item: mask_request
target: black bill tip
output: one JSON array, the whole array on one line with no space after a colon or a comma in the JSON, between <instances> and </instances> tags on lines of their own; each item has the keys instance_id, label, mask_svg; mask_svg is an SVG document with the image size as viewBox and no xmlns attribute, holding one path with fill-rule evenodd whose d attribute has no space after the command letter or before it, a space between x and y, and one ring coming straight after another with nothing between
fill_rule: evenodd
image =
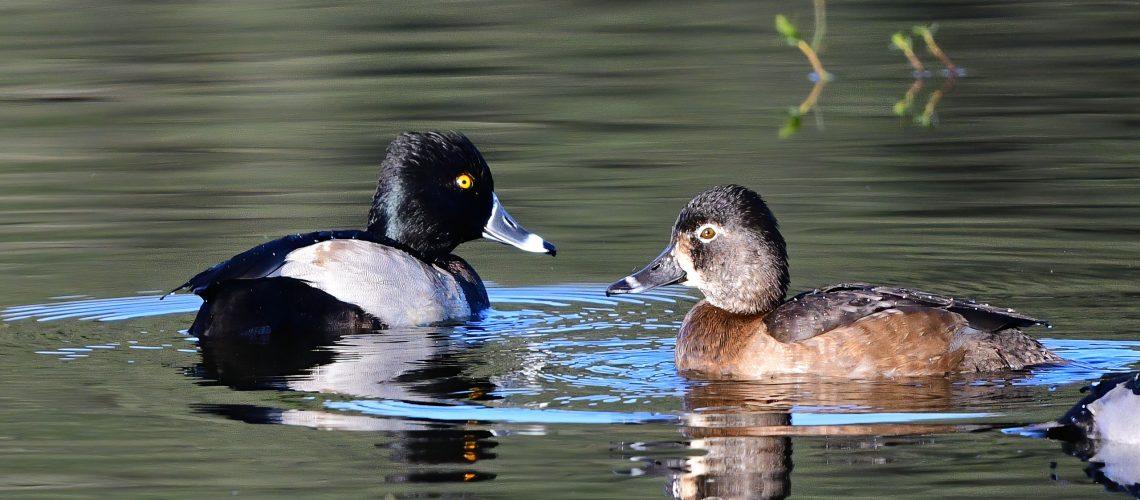
<instances>
[{"instance_id":1,"label":"black bill tip","mask_svg":"<svg viewBox=\"0 0 1140 500\"><path fill-rule=\"evenodd\" d=\"M669 245L656 259L644 268L610 285L606 291L606 296L631 293L638 293L662 286L670 285L686 281L687 274L678 264L673 256L674 250L673 245Z\"/></svg>"}]
</instances>

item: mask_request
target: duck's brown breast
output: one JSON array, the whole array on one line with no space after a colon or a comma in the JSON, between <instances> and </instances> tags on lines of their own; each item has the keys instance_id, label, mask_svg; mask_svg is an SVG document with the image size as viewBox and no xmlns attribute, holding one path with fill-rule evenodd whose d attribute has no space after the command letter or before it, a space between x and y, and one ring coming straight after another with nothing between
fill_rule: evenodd
<instances>
[{"instance_id":1,"label":"duck's brown breast","mask_svg":"<svg viewBox=\"0 0 1140 500\"><path fill-rule=\"evenodd\" d=\"M767 335L762 316L733 314L702 301L692 308L685 318L679 333L675 349L675 361L678 370L684 374L715 378L733 378L743 374L745 362L749 361L745 351L751 350L757 339L776 341Z\"/></svg>"},{"instance_id":2,"label":"duck's brown breast","mask_svg":"<svg viewBox=\"0 0 1140 500\"><path fill-rule=\"evenodd\" d=\"M678 370L687 375L711 378L757 378L784 373L808 373L826 376L865 378L888 376L939 375L955 371L962 362L964 351L955 345L954 338L968 324L960 315L942 309L922 307L905 307L872 314L852 323L801 341L783 343L768 334L763 315L736 315L702 302L694 307L685 320L678 338L675 357Z\"/></svg>"}]
</instances>

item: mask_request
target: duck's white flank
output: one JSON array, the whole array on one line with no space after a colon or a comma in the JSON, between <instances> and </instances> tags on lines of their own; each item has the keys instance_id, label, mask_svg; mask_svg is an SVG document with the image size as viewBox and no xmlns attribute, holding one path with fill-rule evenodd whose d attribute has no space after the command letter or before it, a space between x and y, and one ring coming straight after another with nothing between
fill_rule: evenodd
<instances>
[{"instance_id":1,"label":"duck's white flank","mask_svg":"<svg viewBox=\"0 0 1140 500\"><path fill-rule=\"evenodd\" d=\"M440 268L427 264L401 250L384 245L360 240L342 239L323 241L288 253L284 264L271 276L283 276L302 280L344 302L356 305L389 326L407 326L466 320L473 316L464 293L454 277Z\"/></svg>"},{"instance_id":2,"label":"duck's white flank","mask_svg":"<svg viewBox=\"0 0 1140 500\"><path fill-rule=\"evenodd\" d=\"M1097 439L1132 444L1140 444L1140 397L1127 387L1125 383L1121 383L1087 406L1093 417L1095 435L1089 436Z\"/></svg>"}]
</instances>

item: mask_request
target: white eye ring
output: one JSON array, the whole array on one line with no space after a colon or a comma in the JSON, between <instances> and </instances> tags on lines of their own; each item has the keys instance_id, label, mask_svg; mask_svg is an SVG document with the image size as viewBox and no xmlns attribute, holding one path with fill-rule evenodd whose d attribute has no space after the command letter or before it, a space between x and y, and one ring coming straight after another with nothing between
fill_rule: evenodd
<instances>
[{"instance_id":1,"label":"white eye ring","mask_svg":"<svg viewBox=\"0 0 1140 500\"><path fill-rule=\"evenodd\" d=\"M695 233L694 233L699 240L705 243L710 242L714 240L719 236L720 232L719 228L714 225L710 223L709 224L705 224L696 229ZM712 236L707 238L702 235L707 230L712 230Z\"/></svg>"}]
</instances>

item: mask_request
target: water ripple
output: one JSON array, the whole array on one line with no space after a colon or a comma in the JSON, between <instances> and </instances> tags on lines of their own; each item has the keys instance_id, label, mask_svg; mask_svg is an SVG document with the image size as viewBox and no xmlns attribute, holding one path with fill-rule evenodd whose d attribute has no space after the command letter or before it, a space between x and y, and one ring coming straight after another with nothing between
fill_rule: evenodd
<instances>
[{"instance_id":1,"label":"water ripple","mask_svg":"<svg viewBox=\"0 0 1140 500\"><path fill-rule=\"evenodd\" d=\"M0 319L7 321L34 319L38 321L50 321L68 319L111 321L196 312L202 304L201 298L192 294L174 294L160 300L161 294L118 298L73 300L8 307L0 314ZM527 305L545 307L570 307L576 304L585 304L615 307L621 305L644 305L651 302L664 303L674 303L680 299L692 299L689 295L677 290L655 290L643 293L636 297L604 297L605 284L574 284L522 287L501 287L489 282L487 289L492 304Z\"/></svg>"},{"instance_id":2,"label":"water ripple","mask_svg":"<svg viewBox=\"0 0 1140 500\"><path fill-rule=\"evenodd\" d=\"M372 417L395 417L416 420L605 424L682 421L692 413L668 414L679 403L697 413L727 405L739 409L791 412L793 426L838 425L941 419L973 419L991 416L990 405L1020 397L1015 386L1050 387L1096 379L1103 373L1128 369L1140 361L1140 341L1046 339L1042 342L1072 363L994 378L952 383L948 388L867 383L781 384L763 383L725 387L686 380L676 372L673 357L676 331L691 298L680 290L658 290L633 297L606 298L599 283L508 288L492 285L487 290L495 308L484 318L445 329L433 328L392 331L385 335L348 338L329 347L333 358L287 377L289 390L325 392L352 399L326 403L325 410L340 410ZM202 302L197 296L181 294L159 301L157 295L100 299L69 300L6 308L1 315L5 321L32 319L40 322L67 319L110 321L194 312ZM503 366L487 375L487 393L503 406L477 404L462 400L463 393L437 395L434 401L424 402L422 385L447 380L447 376L414 375L432 364L424 360L393 355L393 348L403 353L423 352L427 359L450 352L458 366L498 355ZM183 349L151 337L35 350L36 354L68 361L111 355L115 352L173 349L193 356L195 349ZM900 393L906 405L882 393L893 390ZM489 342L497 345L489 351L474 351ZM439 346L428 335L442 335Z\"/></svg>"}]
</instances>

